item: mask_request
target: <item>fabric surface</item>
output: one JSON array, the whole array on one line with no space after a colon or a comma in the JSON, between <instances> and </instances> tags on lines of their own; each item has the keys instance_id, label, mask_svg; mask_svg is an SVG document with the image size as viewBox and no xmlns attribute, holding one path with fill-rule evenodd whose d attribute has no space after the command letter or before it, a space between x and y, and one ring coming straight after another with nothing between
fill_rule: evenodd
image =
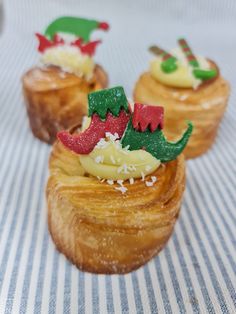
<instances>
[{"instance_id":1,"label":"fabric surface","mask_svg":"<svg viewBox=\"0 0 236 314\"><path fill-rule=\"evenodd\" d=\"M164 313L236 313L236 195L235 191L236 179L236 146L235 139L236 127L235 62L236 40L236 1L186 1L156 1L152 0L120 1L55 1L6 0L4 4L5 20L3 32L0 37L0 197L0 313ZM203 157L187 162L187 186L180 217L176 225L174 234L163 251L154 259L136 272L123 276L100 276L80 272L56 251L47 229L47 211L45 199L45 186L48 174L47 162L51 147L34 138L29 128L21 90L21 75L38 61L37 42L33 35L34 31L42 31L49 22L59 15L75 15L106 20L111 24L111 32L94 34L94 38L103 38L103 44L99 48L95 59L108 70L111 86L123 85L128 95L132 96L132 89L137 78L147 67L151 57L147 50L150 44L159 44L166 49L174 47L179 36L186 36L195 52L212 58L218 63L224 76L231 82L232 90L229 106L221 125L215 146Z\"/></svg>"}]
</instances>

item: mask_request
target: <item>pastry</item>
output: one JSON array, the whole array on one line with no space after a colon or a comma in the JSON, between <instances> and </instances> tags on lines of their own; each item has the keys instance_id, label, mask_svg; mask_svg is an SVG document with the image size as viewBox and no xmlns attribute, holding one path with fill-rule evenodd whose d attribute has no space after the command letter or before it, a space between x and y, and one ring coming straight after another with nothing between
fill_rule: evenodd
<instances>
[{"instance_id":1,"label":"pastry","mask_svg":"<svg viewBox=\"0 0 236 314\"><path fill-rule=\"evenodd\" d=\"M165 129L168 139L172 140L179 136L183 130L186 120L191 120L195 127L190 140L184 152L186 158L194 158L206 152L214 142L220 122L223 117L226 108L230 90L229 83L223 78L217 65L211 60L201 57L195 57L185 39L178 40L180 48L174 49L171 54L156 46L149 48L157 57L151 62L149 71L141 75L136 84L134 90L134 101L143 103L162 104L165 111Z\"/></svg>"},{"instance_id":2,"label":"pastry","mask_svg":"<svg viewBox=\"0 0 236 314\"><path fill-rule=\"evenodd\" d=\"M67 131L58 132L58 140L53 146L49 164L50 174L47 185L48 220L50 232L57 248L61 252L81 270L102 274L126 273L138 268L155 256L165 245L171 235L179 213L185 185L185 168L184 157L181 153L186 145L192 130L191 122L180 140L175 143L168 142L162 132L163 122L163 107L138 104L134 104L134 112L129 105L122 87L115 88L100 91L89 94L89 118L85 118L81 130L75 127Z\"/></svg>"},{"instance_id":3,"label":"pastry","mask_svg":"<svg viewBox=\"0 0 236 314\"><path fill-rule=\"evenodd\" d=\"M41 64L32 68L24 74L22 79L24 96L30 123L33 134L41 140L50 143L55 142L57 131L68 128L76 124L81 124L83 116L87 114L87 97L88 93L107 87L108 83L108 76L101 66L94 63L93 56L97 46L102 41L89 41L91 32L96 29L108 30L108 24L104 22L100 23L96 21L70 17L63 17L57 19L48 26L44 35L36 34L39 41L39 45L38 49L41 54Z\"/></svg>"}]
</instances>

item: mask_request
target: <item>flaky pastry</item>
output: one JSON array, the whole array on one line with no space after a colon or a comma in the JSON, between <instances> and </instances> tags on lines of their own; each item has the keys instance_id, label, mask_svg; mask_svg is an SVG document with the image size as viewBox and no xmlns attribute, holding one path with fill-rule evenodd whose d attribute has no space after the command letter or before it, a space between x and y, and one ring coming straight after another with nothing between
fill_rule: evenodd
<instances>
[{"instance_id":1,"label":"flaky pastry","mask_svg":"<svg viewBox=\"0 0 236 314\"><path fill-rule=\"evenodd\" d=\"M151 62L150 71L142 74L135 85L134 92L134 100L137 102L147 103L155 105L160 105L164 106L165 116L164 124L167 137L172 140L179 136L182 132L185 126L186 120L191 120L194 125L193 133L184 152L186 158L193 158L203 154L211 147L216 137L217 131L226 109L229 96L230 88L229 83L222 77L218 68L214 62L201 57L195 57L187 44L185 40L179 40L182 45L183 53L176 48L173 55L172 55L155 46L150 48L159 56ZM163 69L163 65L170 64L178 68L165 72ZM199 74L202 79L198 78Z\"/></svg>"},{"instance_id":2,"label":"flaky pastry","mask_svg":"<svg viewBox=\"0 0 236 314\"><path fill-rule=\"evenodd\" d=\"M24 97L30 122L30 126L35 136L48 143L54 143L58 131L71 127L76 124L81 124L83 116L87 114L87 97L89 93L107 87L108 83L108 76L101 66L97 65L93 58L97 47L101 42L101 40L90 41L92 31L99 29L107 31L110 27L106 22L102 22L76 17L67 16L58 18L48 25L44 34L37 33L35 34L39 42L38 49L40 56L39 65L32 68L24 74L22 80Z\"/></svg>"},{"instance_id":3,"label":"flaky pastry","mask_svg":"<svg viewBox=\"0 0 236 314\"><path fill-rule=\"evenodd\" d=\"M143 265L159 252L165 245L172 233L179 212L185 186L185 167L183 154L175 160L162 165L152 175L157 177L157 184L151 187L146 188L142 179L135 180L134 184L125 183L129 190L123 195L105 182L101 183L96 177L85 175L80 165L78 156L69 151L58 142L54 144L50 160L50 176L47 187L48 213L49 230L58 249L81 270L97 273L126 273ZM145 179L150 180L151 174Z\"/></svg>"},{"instance_id":4,"label":"flaky pastry","mask_svg":"<svg viewBox=\"0 0 236 314\"><path fill-rule=\"evenodd\" d=\"M58 67L54 66L50 66L42 68L36 67L25 73L22 79L24 96L31 128L35 136L48 143L52 143L55 141L57 132L63 129L66 129L76 124L81 124L83 116L87 114L87 97L88 93L104 88L108 85L108 78L106 73L101 66L97 65L96 64L93 77L87 81L80 77L71 73L65 72Z\"/></svg>"},{"instance_id":5,"label":"flaky pastry","mask_svg":"<svg viewBox=\"0 0 236 314\"><path fill-rule=\"evenodd\" d=\"M210 148L214 141L217 134L218 127L226 109L229 95L229 83L221 76L220 76L210 84L206 84L196 90L170 87L158 82L148 72L141 75L134 89L134 100L138 102L163 105L165 112L165 117L164 122L165 128L165 132L168 138L172 140L180 136L185 126L187 120L191 120L195 126L192 135L184 152L186 158L194 158L204 153Z\"/></svg>"},{"instance_id":6,"label":"flaky pastry","mask_svg":"<svg viewBox=\"0 0 236 314\"><path fill-rule=\"evenodd\" d=\"M49 164L50 175L47 185L48 221L51 235L57 248L61 252L80 269L94 273L113 274L129 272L143 265L158 253L164 246L171 235L179 213L185 185L185 165L183 152L193 128L191 122L180 140L174 143L166 140L162 131L163 123L163 107L134 104L134 111L129 106L122 87L116 87L109 89L88 94L90 119L85 120L81 129L73 128L69 131L60 131L57 136L59 140L53 146Z\"/></svg>"}]
</instances>

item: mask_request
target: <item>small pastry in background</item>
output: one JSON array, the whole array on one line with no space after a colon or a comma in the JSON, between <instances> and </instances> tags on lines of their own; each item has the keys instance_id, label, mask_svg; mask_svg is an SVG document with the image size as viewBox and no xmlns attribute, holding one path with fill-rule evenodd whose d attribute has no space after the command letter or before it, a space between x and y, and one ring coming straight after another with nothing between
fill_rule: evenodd
<instances>
[{"instance_id":1,"label":"small pastry in background","mask_svg":"<svg viewBox=\"0 0 236 314\"><path fill-rule=\"evenodd\" d=\"M81 270L97 273L110 274L127 273L142 266L158 253L165 245L171 235L180 210L185 184L185 168L184 157L181 153L185 147L192 132L192 126L190 122L182 138L173 144L167 141L162 131L163 125L163 107L134 104L134 112L129 106L122 87L115 87L110 89L100 91L89 94L89 118L85 118L81 132L76 128L58 133L58 141L53 146L49 164L50 174L47 186L48 220L50 233L58 250L62 253Z\"/></svg>"},{"instance_id":2,"label":"small pastry in background","mask_svg":"<svg viewBox=\"0 0 236 314\"><path fill-rule=\"evenodd\" d=\"M100 23L96 21L72 17L62 17L51 23L47 28L44 35L37 33L36 35L39 41L38 49L41 54L40 64L32 68L23 75L22 79L24 96L30 123L33 134L41 140L51 144L55 141L57 132L63 129L68 128L76 124L81 124L83 116L87 114L87 97L88 93L107 87L108 83L108 77L106 73L100 65L96 64L93 58L96 49L101 40L90 41L90 36L92 31L97 29L108 30L109 26L104 22Z\"/></svg>"},{"instance_id":3,"label":"small pastry in background","mask_svg":"<svg viewBox=\"0 0 236 314\"><path fill-rule=\"evenodd\" d=\"M221 76L219 68L212 60L197 56L195 56L184 38L178 41L179 46L170 53L156 46L150 47L150 51L156 55L156 58L151 62L149 71L141 75L136 84L134 90L134 101L143 103L162 104L165 111L165 128L167 137L172 140L179 136L184 128L186 120L191 120L195 127L190 140L184 152L186 158L194 158L206 152L212 145L215 139L220 122L223 117L227 105L230 89L229 83Z\"/></svg>"}]
</instances>

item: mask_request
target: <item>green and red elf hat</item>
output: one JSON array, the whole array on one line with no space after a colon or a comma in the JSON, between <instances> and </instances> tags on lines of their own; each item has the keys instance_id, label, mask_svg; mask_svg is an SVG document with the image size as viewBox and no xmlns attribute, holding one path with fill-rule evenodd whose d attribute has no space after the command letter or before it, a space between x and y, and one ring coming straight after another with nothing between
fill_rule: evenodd
<instances>
[{"instance_id":1,"label":"green and red elf hat","mask_svg":"<svg viewBox=\"0 0 236 314\"><path fill-rule=\"evenodd\" d=\"M49 40L44 36L38 33L36 33L36 37L37 37L39 41L38 52L43 53L49 48L65 45L65 41L56 34L54 36L52 41ZM101 42L101 40L93 41L84 44L82 39L79 38L74 41L71 42L70 45L78 48L82 54L86 54L90 56L94 56L97 47Z\"/></svg>"},{"instance_id":2,"label":"green and red elf hat","mask_svg":"<svg viewBox=\"0 0 236 314\"><path fill-rule=\"evenodd\" d=\"M86 54L90 56L94 56L97 45L101 43L102 40L90 41L90 37L93 30L99 29L107 31L109 28L109 24L105 22L99 22L97 21L74 17L60 17L52 22L47 28L44 35L36 33L36 37L38 38L39 42L38 50L41 54L47 49L53 47L65 45L64 39L59 36L58 33L72 34L78 37L69 44L78 48L82 54Z\"/></svg>"},{"instance_id":3,"label":"green and red elf hat","mask_svg":"<svg viewBox=\"0 0 236 314\"><path fill-rule=\"evenodd\" d=\"M100 22L95 20L91 20L83 18L67 16L66 17L62 17L58 18L51 23L46 29L45 34L45 36L52 40L55 34L61 33L65 33L74 35L77 37L82 39L85 43L90 41L90 39L91 35L94 30L102 30L106 31L109 30L109 24L106 22Z\"/></svg>"},{"instance_id":4,"label":"green and red elf hat","mask_svg":"<svg viewBox=\"0 0 236 314\"><path fill-rule=\"evenodd\" d=\"M89 154L100 140L102 138L106 137L106 133L116 134L121 140L122 147L126 147L130 150L144 149L160 161L165 162L175 159L184 149L192 132L193 126L191 122L188 123L188 127L180 140L174 143L167 141L162 131L163 125L164 111L163 107L138 104L134 104L134 113L131 112L126 96L122 87L115 87L113 88L99 91L89 94L88 98L89 106L89 116L91 116L91 122L89 127L83 132L79 134L71 134L66 131L62 131L57 134L58 139L65 147L78 154Z\"/></svg>"}]
</instances>

